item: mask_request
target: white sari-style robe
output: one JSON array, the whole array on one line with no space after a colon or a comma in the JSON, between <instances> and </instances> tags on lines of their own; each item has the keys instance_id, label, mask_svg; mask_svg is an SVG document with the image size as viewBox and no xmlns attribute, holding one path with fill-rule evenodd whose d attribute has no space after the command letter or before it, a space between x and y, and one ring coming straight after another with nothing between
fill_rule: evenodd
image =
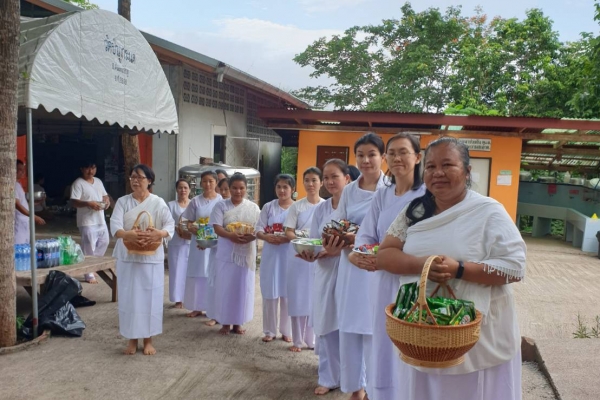
<instances>
[{"instance_id":1,"label":"white sari-style robe","mask_svg":"<svg viewBox=\"0 0 600 400\"><path fill-rule=\"evenodd\" d=\"M479 342L465 356L465 362L457 366L443 369L417 368L401 362L399 375L404 399L419 399L425 396L432 399L505 400L517 400L521 398L521 384L520 335L511 285L488 286L455 279L447 282L453 289L457 298L474 301L476 308L484 314ZM526 246L518 230L502 205L493 199L469 191L463 201L440 214L409 227L404 212L389 227L388 233L405 241L404 252L418 257L440 254L462 261L479 263L484 271L502 276L522 279L525 275L525 262ZM419 277L415 275L400 275L400 284L417 281ZM435 289L436 284L428 281L428 294ZM471 387L478 390L465 390L464 387Z\"/></svg>"},{"instance_id":2,"label":"white sari-style robe","mask_svg":"<svg viewBox=\"0 0 600 400\"><path fill-rule=\"evenodd\" d=\"M30 241L29 217L23 214L15 209L14 226L14 244L22 244L29 243ZM29 210L29 206L26 195L23 188L19 182L15 182L15 197L23 207L27 210Z\"/></svg>"},{"instance_id":3,"label":"white sari-style robe","mask_svg":"<svg viewBox=\"0 0 600 400\"><path fill-rule=\"evenodd\" d=\"M311 305L312 289L314 277L314 262L307 262L295 256L297 252L289 245L286 278L287 282L288 312L290 317L310 316ZM297 230L309 231L309 237L321 238L320 232L310 232L313 215L316 205L321 203L325 200L321 199L318 204L311 204L307 198L303 198L292 205L289 210L284 225L285 229L290 228Z\"/></svg>"},{"instance_id":4,"label":"white sari-style robe","mask_svg":"<svg viewBox=\"0 0 600 400\"><path fill-rule=\"evenodd\" d=\"M209 261L211 249L198 250L195 239L189 241L189 252L186 276L184 300L184 307L190 310L207 310L208 306L207 288L209 273ZM215 205L223 199L218 193L214 199L208 199L201 195L194 197L182 215L183 218L192 221L196 221L202 217L209 218Z\"/></svg>"},{"instance_id":5,"label":"white sari-style robe","mask_svg":"<svg viewBox=\"0 0 600 400\"><path fill-rule=\"evenodd\" d=\"M288 260L290 244L286 243L277 245L270 244L265 241L263 245L260 267L260 286L263 299L275 299L287 297L286 264ZM290 208L284 209L279 206L279 200L276 199L264 205L261 211L259 220L255 228L256 233L263 232L266 226L272 226L277 223L283 224L288 214Z\"/></svg>"},{"instance_id":6,"label":"white sari-style robe","mask_svg":"<svg viewBox=\"0 0 600 400\"><path fill-rule=\"evenodd\" d=\"M121 335L129 339L147 338L162 333L164 282L164 249L161 245L153 255L141 255L129 254L123 243L123 239L117 239L113 255L117 260L119 326ZM171 238L174 233L174 222L169 209L163 200L158 196L150 194L148 198L141 203L134 199L132 195L127 195L118 199L111 217L110 226L112 236L120 229L130 230L138 214L143 211L148 211L152 216L154 224L157 229L167 231ZM146 224L142 224L141 229L145 228Z\"/></svg>"},{"instance_id":7,"label":"white sari-style robe","mask_svg":"<svg viewBox=\"0 0 600 400\"><path fill-rule=\"evenodd\" d=\"M336 289L336 300L338 308L339 331L358 334L372 334L371 319L370 282L373 276L371 272L360 269L352 264L348 258L351 250L344 249L340 258ZM345 187L336 214L338 219L346 219L361 226L364 217L370 208L375 192L364 190L359 187L360 178ZM382 172L376 189L384 188L385 184L385 176Z\"/></svg>"},{"instance_id":8,"label":"white sari-style robe","mask_svg":"<svg viewBox=\"0 0 600 400\"><path fill-rule=\"evenodd\" d=\"M374 400L385 400L399 397L397 380L398 367L400 360L394 346L386 332L386 316L384 310L386 306L395 301L398 289L398 282L399 276L383 270L373 271L369 290L371 302L371 315L373 332L371 354L367 368L369 372L369 399ZM395 195L396 186L392 185L380 189L374 195L371 206L362 223L355 242L356 246L378 243L382 242L390 225L410 201L425 194L425 187L423 186L416 190L411 190L401 196Z\"/></svg>"},{"instance_id":9,"label":"white sari-style robe","mask_svg":"<svg viewBox=\"0 0 600 400\"><path fill-rule=\"evenodd\" d=\"M190 240L180 237L176 231L173 237L168 243L169 286L169 300L173 302L182 302L184 297L184 293L186 281L186 276L190 246ZM176 199L168 203L168 204L173 219L176 225L185 209L180 206Z\"/></svg>"}]
</instances>

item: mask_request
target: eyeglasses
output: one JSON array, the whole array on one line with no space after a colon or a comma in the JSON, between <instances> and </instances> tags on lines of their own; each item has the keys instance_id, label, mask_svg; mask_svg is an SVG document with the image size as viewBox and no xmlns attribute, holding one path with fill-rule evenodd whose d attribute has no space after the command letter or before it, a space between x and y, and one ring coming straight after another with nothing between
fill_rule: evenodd
<instances>
[{"instance_id":1,"label":"eyeglasses","mask_svg":"<svg viewBox=\"0 0 600 400\"><path fill-rule=\"evenodd\" d=\"M144 176L137 176L135 175L128 178L132 181L140 181L148 178Z\"/></svg>"},{"instance_id":2,"label":"eyeglasses","mask_svg":"<svg viewBox=\"0 0 600 400\"><path fill-rule=\"evenodd\" d=\"M395 159L396 157L400 157L401 159L405 159L409 156L417 153L405 151L402 151L398 153L386 153L386 157L388 157L391 159Z\"/></svg>"}]
</instances>

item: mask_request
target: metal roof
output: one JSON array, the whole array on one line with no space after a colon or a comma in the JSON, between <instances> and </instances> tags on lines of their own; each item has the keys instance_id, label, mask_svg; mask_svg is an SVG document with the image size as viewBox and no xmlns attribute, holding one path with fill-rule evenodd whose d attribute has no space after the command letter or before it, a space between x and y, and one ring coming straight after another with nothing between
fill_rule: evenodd
<instances>
[{"instance_id":1,"label":"metal roof","mask_svg":"<svg viewBox=\"0 0 600 400\"><path fill-rule=\"evenodd\" d=\"M302 109L308 109L309 105L289 93L223 62L171 42L148 33L140 31L150 44L166 50L175 55L183 61L188 60L202 64L213 69L215 74L219 73L218 69L222 69L223 76L247 86L277 97L287 102L290 106ZM53 12L61 12L81 11L81 8L61 0L22 0L27 2L46 9Z\"/></svg>"}]
</instances>

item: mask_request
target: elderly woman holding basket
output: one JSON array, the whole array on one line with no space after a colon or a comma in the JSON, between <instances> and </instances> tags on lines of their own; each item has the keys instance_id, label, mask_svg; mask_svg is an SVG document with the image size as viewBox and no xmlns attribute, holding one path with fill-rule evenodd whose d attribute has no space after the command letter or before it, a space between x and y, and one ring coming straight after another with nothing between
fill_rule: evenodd
<instances>
[{"instance_id":1,"label":"elderly woman holding basket","mask_svg":"<svg viewBox=\"0 0 600 400\"><path fill-rule=\"evenodd\" d=\"M434 261L429 271L428 280L449 285L459 299L470 300L483 315L479 342L466 354L464 363L448 368L431 368L413 367L401 361L397 377L402 399L487 400L521 400L521 368L520 337L511 284L524 279L526 247L514 223L500 203L469 190L470 178L469 152L466 146L454 138L444 137L431 143L426 150L424 160L424 179L427 189L425 195L414 200L403 210L390 227L377 255L377 268L400 276L400 284L417 281L427 258L432 255L439 255L442 261ZM435 284L430 284L427 291L433 290Z\"/></svg>"},{"instance_id":2,"label":"elderly woman holding basket","mask_svg":"<svg viewBox=\"0 0 600 400\"><path fill-rule=\"evenodd\" d=\"M132 193L118 199L111 217L110 226L112 235L118 239L113 254L117 261L119 327L121 335L130 340L124 354L131 355L137 353L138 339L143 338L143 351L146 356L157 353L152 343L152 337L162 333L164 282L164 250L162 244L163 238L172 238L174 233L174 222L169 209L163 199L149 192L149 187L154 183L155 175L151 168L142 164L133 167L130 178ZM142 251L132 252L126 246L125 241L132 243L140 250L147 248L146 254ZM152 250L147 246L155 244Z\"/></svg>"}]
</instances>

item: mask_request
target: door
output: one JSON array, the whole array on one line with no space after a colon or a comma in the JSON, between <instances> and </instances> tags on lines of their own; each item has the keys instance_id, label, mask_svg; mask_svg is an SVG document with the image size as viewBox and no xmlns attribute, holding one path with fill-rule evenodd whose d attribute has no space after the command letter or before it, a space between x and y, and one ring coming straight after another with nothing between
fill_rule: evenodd
<instances>
[{"instance_id":1,"label":"door","mask_svg":"<svg viewBox=\"0 0 600 400\"><path fill-rule=\"evenodd\" d=\"M491 163L491 158L471 158L471 176L472 182L471 189L475 191L484 196L489 196L490 171Z\"/></svg>"},{"instance_id":2,"label":"door","mask_svg":"<svg viewBox=\"0 0 600 400\"><path fill-rule=\"evenodd\" d=\"M330 159L338 158L348 163L349 147L335 146L317 146L317 167L322 170L324 163Z\"/></svg>"},{"instance_id":3,"label":"door","mask_svg":"<svg viewBox=\"0 0 600 400\"><path fill-rule=\"evenodd\" d=\"M323 170L323 166L329 159L338 158L348 163L349 147L335 146L317 146L317 167ZM331 197L330 193L323 186L320 191L320 196L323 198L327 198Z\"/></svg>"}]
</instances>

